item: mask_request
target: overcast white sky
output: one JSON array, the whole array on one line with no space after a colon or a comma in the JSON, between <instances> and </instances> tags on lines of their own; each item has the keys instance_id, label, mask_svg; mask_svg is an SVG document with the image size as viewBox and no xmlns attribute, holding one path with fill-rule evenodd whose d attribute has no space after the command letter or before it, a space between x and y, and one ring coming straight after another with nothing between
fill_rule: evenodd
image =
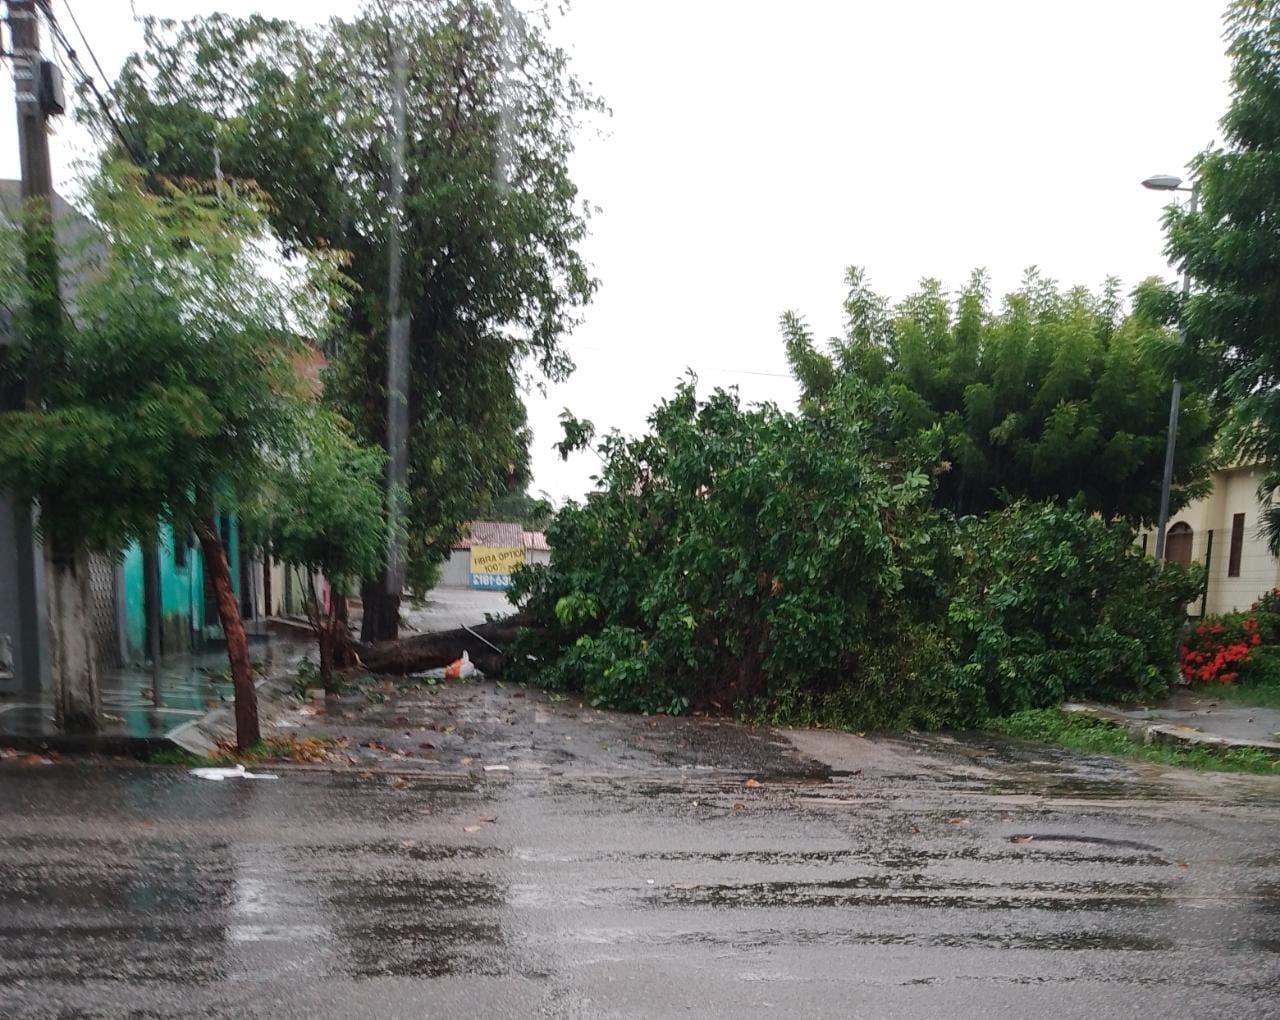
<instances>
[{"instance_id":1,"label":"overcast white sky","mask_svg":"<svg viewBox=\"0 0 1280 1020\"><path fill-rule=\"evenodd\" d=\"M839 330L844 266L865 264L878 291L899 299L926 275L959 287L974 266L989 269L997 295L1011 288L1031 263L1062 282L1096 285L1113 273L1128 287L1150 274L1171 275L1162 255L1161 197L1138 186L1152 172L1180 173L1194 153L1217 139L1229 92L1220 17L1227 0L1076 0L1069 4L1039 0L788 0L577 0L555 34L575 55L577 68L615 111L604 136L583 138L574 174L585 196L602 207L586 251L604 285L569 347L580 368L568 383L528 398L534 433L534 486L559 499L586 491L596 461L587 453L562 464L549 446L559 435L556 417L563 406L605 428L634 432L688 366L705 385L737 385L746 400L794 400L775 324L782 310L798 309L823 337ZM318 21L352 8L332 0L54 0L55 13L76 42L67 2L111 75L141 38L133 13L181 17L220 10ZM55 180L64 188L87 142L64 124L54 142ZM0 127L0 176L17 176L16 135ZM5 72L0 105L12 110L12 83Z\"/></svg>"}]
</instances>

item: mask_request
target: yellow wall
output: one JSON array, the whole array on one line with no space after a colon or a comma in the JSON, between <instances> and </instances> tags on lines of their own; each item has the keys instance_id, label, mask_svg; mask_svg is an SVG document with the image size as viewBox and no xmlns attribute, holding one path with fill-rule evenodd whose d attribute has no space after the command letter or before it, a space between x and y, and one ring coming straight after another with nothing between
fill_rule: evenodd
<instances>
[{"instance_id":1,"label":"yellow wall","mask_svg":"<svg viewBox=\"0 0 1280 1020\"><path fill-rule=\"evenodd\" d=\"M1214 614L1247 608L1262 593L1280 585L1280 561L1271 556L1259 528L1259 507L1256 492L1261 473L1258 468L1240 467L1216 472L1213 477L1213 490L1208 497L1195 501L1170 519L1169 526L1183 521L1193 529L1192 560L1204 564L1209 541L1209 531L1213 532L1206 612ZM1245 525L1239 577L1228 577L1232 522L1236 513L1245 513ZM1155 535L1153 529L1138 536L1141 543L1145 537L1147 553L1154 553ZM1201 608L1198 604L1190 608L1195 612Z\"/></svg>"}]
</instances>

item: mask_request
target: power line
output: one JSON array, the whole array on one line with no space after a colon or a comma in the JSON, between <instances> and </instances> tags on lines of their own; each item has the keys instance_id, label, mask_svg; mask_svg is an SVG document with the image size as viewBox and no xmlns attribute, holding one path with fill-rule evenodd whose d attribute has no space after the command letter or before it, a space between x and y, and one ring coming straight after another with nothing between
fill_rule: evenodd
<instances>
[{"instance_id":1,"label":"power line","mask_svg":"<svg viewBox=\"0 0 1280 1020\"><path fill-rule=\"evenodd\" d=\"M60 45L68 58L81 85L88 88L96 99L99 108L119 140L139 166L145 165L146 160L135 140L127 136L120 123L112 112L108 100L99 89L94 80L84 69L74 48L70 43L53 13L51 5L42 4L40 7L46 17L53 40ZM89 51L96 66L101 70L101 66L90 47ZM68 5L68 13L72 13Z\"/></svg>"},{"instance_id":2,"label":"power line","mask_svg":"<svg viewBox=\"0 0 1280 1020\"><path fill-rule=\"evenodd\" d=\"M104 83L108 81L108 77L91 46L67 0L63 0L63 5L87 51Z\"/></svg>"}]
</instances>

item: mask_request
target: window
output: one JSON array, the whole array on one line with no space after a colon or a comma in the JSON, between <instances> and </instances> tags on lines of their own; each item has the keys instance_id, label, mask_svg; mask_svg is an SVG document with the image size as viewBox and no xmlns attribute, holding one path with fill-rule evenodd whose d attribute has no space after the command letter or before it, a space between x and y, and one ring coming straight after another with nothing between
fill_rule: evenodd
<instances>
[{"instance_id":1,"label":"window","mask_svg":"<svg viewBox=\"0 0 1280 1020\"><path fill-rule=\"evenodd\" d=\"M186 535L180 536L175 534L174 538L173 561L175 570L180 571L185 570L187 566L187 560L188 544Z\"/></svg>"},{"instance_id":2,"label":"window","mask_svg":"<svg viewBox=\"0 0 1280 1020\"><path fill-rule=\"evenodd\" d=\"M1171 527L1167 533L1165 545L1165 561L1177 563L1185 567L1190 565L1194 533L1190 526L1184 522L1178 522Z\"/></svg>"},{"instance_id":3,"label":"window","mask_svg":"<svg viewBox=\"0 0 1280 1020\"><path fill-rule=\"evenodd\" d=\"M1228 577L1239 577L1241 572L1241 565L1245 523L1245 513L1238 513L1233 515L1229 554Z\"/></svg>"}]
</instances>

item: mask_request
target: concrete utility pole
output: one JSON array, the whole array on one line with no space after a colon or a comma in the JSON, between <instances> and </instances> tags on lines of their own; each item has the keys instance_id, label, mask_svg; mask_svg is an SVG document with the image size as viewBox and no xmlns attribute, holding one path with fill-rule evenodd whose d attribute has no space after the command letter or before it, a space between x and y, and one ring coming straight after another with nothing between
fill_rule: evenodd
<instances>
[{"instance_id":1,"label":"concrete utility pole","mask_svg":"<svg viewBox=\"0 0 1280 1020\"><path fill-rule=\"evenodd\" d=\"M40 549L33 539L32 507L10 505L10 530L17 560L18 631L24 688L41 687L49 679L59 723L68 730L91 730L97 727L98 693L95 653L88 623L88 559L82 549ZM48 143L48 117L64 112L61 75L56 65L42 58L39 36L39 16L49 16L48 0L7 0L22 176L21 193L28 216L25 255L32 303L31 316L54 342L62 329L62 307L59 287L57 246L54 232L52 167ZM40 392L41 379L26 378L21 393L7 395L21 404Z\"/></svg>"},{"instance_id":2,"label":"concrete utility pole","mask_svg":"<svg viewBox=\"0 0 1280 1020\"><path fill-rule=\"evenodd\" d=\"M47 598L45 586L43 552L36 540L32 507L0 493L0 658L0 681L26 693L43 690L49 679ZM16 97L21 169L21 196L24 201L43 195L47 204L52 191L51 166L47 142L45 114L39 102L40 58L37 12L31 0L7 0L10 52ZM21 407L26 399L25 385L0 391L0 410ZM11 343L14 339L6 329L0 343Z\"/></svg>"}]
</instances>

